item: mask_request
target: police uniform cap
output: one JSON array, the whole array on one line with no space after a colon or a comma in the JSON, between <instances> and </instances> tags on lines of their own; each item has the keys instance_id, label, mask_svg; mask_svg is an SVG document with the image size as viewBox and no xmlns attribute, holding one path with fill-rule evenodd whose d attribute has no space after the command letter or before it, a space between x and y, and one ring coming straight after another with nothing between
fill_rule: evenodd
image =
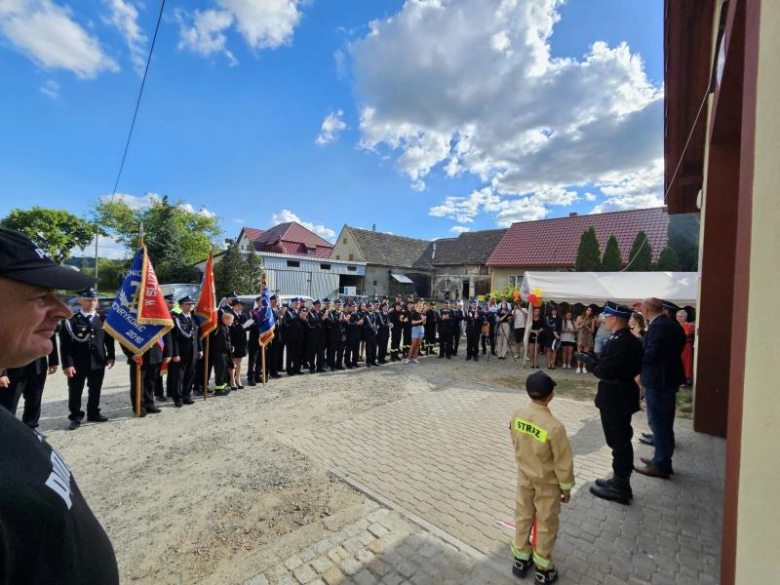
<instances>
[{"instance_id":1,"label":"police uniform cap","mask_svg":"<svg viewBox=\"0 0 780 585\"><path fill-rule=\"evenodd\" d=\"M322 304L320 300L319 299L315 300L312 304L315 306L320 305Z\"/></svg>"},{"instance_id":2,"label":"police uniform cap","mask_svg":"<svg viewBox=\"0 0 780 585\"><path fill-rule=\"evenodd\" d=\"M98 298L98 293L96 289L91 287L78 292L79 297L93 299Z\"/></svg>"},{"instance_id":3,"label":"police uniform cap","mask_svg":"<svg viewBox=\"0 0 780 585\"><path fill-rule=\"evenodd\" d=\"M277 301L278 299L277 295L272 295L269 300L272 301Z\"/></svg>"},{"instance_id":4,"label":"police uniform cap","mask_svg":"<svg viewBox=\"0 0 780 585\"><path fill-rule=\"evenodd\" d=\"M343 301L339 298L335 300L335 304L339 304L339 305L343 304Z\"/></svg>"},{"instance_id":5,"label":"police uniform cap","mask_svg":"<svg viewBox=\"0 0 780 585\"><path fill-rule=\"evenodd\" d=\"M164 299L167 301L174 301L174 295L172 292L171 294L165 295L164 294Z\"/></svg>"},{"instance_id":6,"label":"police uniform cap","mask_svg":"<svg viewBox=\"0 0 780 585\"><path fill-rule=\"evenodd\" d=\"M243 302L240 298L235 298L233 304L234 305L239 304L243 306L244 303Z\"/></svg>"},{"instance_id":7,"label":"police uniform cap","mask_svg":"<svg viewBox=\"0 0 780 585\"><path fill-rule=\"evenodd\" d=\"M185 296L179 299L178 302L180 305L185 304L194 304L195 300L190 297L189 295L185 295Z\"/></svg>"},{"instance_id":8,"label":"police uniform cap","mask_svg":"<svg viewBox=\"0 0 780 585\"><path fill-rule=\"evenodd\" d=\"M322 299L322 303L326 303L325 304L332 302L331 301L330 299L326 297L327 298Z\"/></svg>"},{"instance_id":9,"label":"police uniform cap","mask_svg":"<svg viewBox=\"0 0 780 585\"><path fill-rule=\"evenodd\" d=\"M662 306L664 310L671 311L675 312L680 310L681 308L671 301L661 300Z\"/></svg>"},{"instance_id":10,"label":"police uniform cap","mask_svg":"<svg viewBox=\"0 0 780 585\"><path fill-rule=\"evenodd\" d=\"M529 396L533 399L544 399L552 393L557 383L548 375L540 370L528 375L526 382L526 390Z\"/></svg>"},{"instance_id":11,"label":"police uniform cap","mask_svg":"<svg viewBox=\"0 0 780 585\"><path fill-rule=\"evenodd\" d=\"M609 315L625 319L629 319L633 313L633 309L627 306L609 301L605 304L603 312L605 316Z\"/></svg>"}]
</instances>

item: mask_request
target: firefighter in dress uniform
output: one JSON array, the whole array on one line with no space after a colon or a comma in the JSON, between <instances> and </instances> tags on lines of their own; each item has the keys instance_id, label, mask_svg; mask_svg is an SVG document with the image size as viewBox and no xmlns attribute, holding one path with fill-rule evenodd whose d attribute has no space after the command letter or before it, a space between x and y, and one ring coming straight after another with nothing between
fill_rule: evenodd
<instances>
[{"instance_id":1,"label":"firefighter in dress uniform","mask_svg":"<svg viewBox=\"0 0 780 585\"><path fill-rule=\"evenodd\" d=\"M283 333L286 350L286 370L289 377L300 373L300 346L302 335L302 324L299 312L299 298L293 298L288 309L284 312L283 321Z\"/></svg>"},{"instance_id":2,"label":"firefighter in dress uniform","mask_svg":"<svg viewBox=\"0 0 780 585\"><path fill-rule=\"evenodd\" d=\"M453 314L450 308L450 301L445 301L443 308L436 313L436 322L438 326L439 346L439 359L446 358L450 360L453 354L452 341L453 336L452 331L454 323Z\"/></svg>"},{"instance_id":3,"label":"firefighter in dress uniform","mask_svg":"<svg viewBox=\"0 0 780 585\"><path fill-rule=\"evenodd\" d=\"M330 370L343 370L344 342L344 313L342 309L343 303L339 298L334 303L334 308L329 311L326 316L326 331L328 339L327 346L327 363Z\"/></svg>"},{"instance_id":4,"label":"firefighter in dress uniform","mask_svg":"<svg viewBox=\"0 0 780 585\"><path fill-rule=\"evenodd\" d=\"M465 316L466 324L467 347L466 360L468 361L472 359L475 361L479 361L479 342L485 322L485 315L483 311L479 309L477 299L471 299L470 306L468 311Z\"/></svg>"},{"instance_id":5,"label":"firefighter in dress uniform","mask_svg":"<svg viewBox=\"0 0 780 585\"><path fill-rule=\"evenodd\" d=\"M191 313L196 302L188 295L178 300L181 311L173 314L174 327L170 333L172 358L168 369L167 390L177 408L184 404L189 405L194 403L191 396L195 378L197 362L203 357L202 341L199 335L199 326L197 321Z\"/></svg>"},{"instance_id":6,"label":"firefighter in dress uniform","mask_svg":"<svg viewBox=\"0 0 780 585\"><path fill-rule=\"evenodd\" d=\"M397 296L394 303L388 314L388 318L391 338L390 347L390 358L392 362L399 361L402 355L402 349L401 345L402 341L403 325L401 318L403 314L401 301Z\"/></svg>"},{"instance_id":7,"label":"firefighter in dress uniform","mask_svg":"<svg viewBox=\"0 0 780 585\"><path fill-rule=\"evenodd\" d=\"M60 332L60 348L62 371L68 379L70 422L68 430L77 430L85 414L81 409L83 393L85 382L88 388L87 420L91 422L105 422L109 419L102 415L99 407L101 390L106 368L112 368L115 362L115 350L114 339L103 330L103 318L96 312L98 292L93 288L79 292L79 301L80 309L69 319L63 321Z\"/></svg>"},{"instance_id":8,"label":"firefighter in dress uniform","mask_svg":"<svg viewBox=\"0 0 780 585\"><path fill-rule=\"evenodd\" d=\"M387 302L383 302L375 312L377 319L377 363L382 365L387 363L386 359L388 350L388 344L390 336L390 327L388 309L389 308Z\"/></svg>"}]
</instances>

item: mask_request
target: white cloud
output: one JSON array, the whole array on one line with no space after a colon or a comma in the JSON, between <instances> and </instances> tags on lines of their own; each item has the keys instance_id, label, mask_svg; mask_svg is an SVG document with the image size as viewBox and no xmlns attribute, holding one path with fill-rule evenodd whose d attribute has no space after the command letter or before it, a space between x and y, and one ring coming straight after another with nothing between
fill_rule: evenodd
<instances>
[{"instance_id":1,"label":"white cloud","mask_svg":"<svg viewBox=\"0 0 780 585\"><path fill-rule=\"evenodd\" d=\"M346 54L340 48L334 52L334 58L336 69L337 76L340 80L345 76L347 71L346 58Z\"/></svg>"},{"instance_id":2,"label":"white cloud","mask_svg":"<svg viewBox=\"0 0 780 585\"><path fill-rule=\"evenodd\" d=\"M232 221L234 224L241 225L245 224L245 220L243 219L237 218L233 218Z\"/></svg>"},{"instance_id":3,"label":"white cloud","mask_svg":"<svg viewBox=\"0 0 780 585\"><path fill-rule=\"evenodd\" d=\"M465 226L456 225L451 227L449 231L459 234L463 233L471 231L470 230L470 228Z\"/></svg>"},{"instance_id":4,"label":"white cloud","mask_svg":"<svg viewBox=\"0 0 780 585\"><path fill-rule=\"evenodd\" d=\"M323 238L331 240L336 237L336 232L333 230L323 225L316 225L310 222L306 222L300 219L301 218L288 209L283 209L281 212L272 214L272 220L273 225L289 222L296 222Z\"/></svg>"},{"instance_id":5,"label":"white cloud","mask_svg":"<svg viewBox=\"0 0 780 585\"><path fill-rule=\"evenodd\" d=\"M332 142L338 139L339 135L347 126L343 120L344 110L338 110L336 111L331 111L325 118L322 123L319 135L316 137L315 142L318 146L323 146Z\"/></svg>"},{"instance_id":6,"label":"white cloud","mask_svg":"<svg viewBox=\"0 0 780 585\"><path fill-rule=\"evenodd\" d=\"M561 0L407 0L398 14L372 23L368 35L350 44L360 113L361 147L395 159L397 168L416 184L437 168L452 177L466 172L478 176L490 190L497 221L505 223L514 218L544 218L546 205L568 205L578 198L573 188L588 184L607 190L625 191L657 184L662 175L654 172L654 162L662 157L663 89L648 80L641 57L624 44L613 47L597 40L582 59L550 58L550 43ZM432 214L473 220L474 196L450 198L432 210ZM641 199L630 193L632 203L653 202L643 191ZM477 203L478 213L486 210Z\"/></svg>"},{"instance_id":7,"label":"white cloud","mask_svg":"<svg viewBox=\"0 0 780 585\"><path fill-rule=\"evenodd\" d=\"M53 80L48 80L42 87L41 85L40 91L49 97L56 100L59 96L60 84Z\"/></svg>"},{"instance_id":8,"label":"white cloud","mask_svg":"<svg viewBox=\"0 0 780 585\"><path fill-rule=\"evenodd\" d=\"M0 34L4 35L18 51L24 54L44 69L64 69L72 72L81 78L92 78L104 71L120 71L116 62L104 53L97 38L89 33L75 21L69 8L61 6L51 0L0 0Z\"/></svg>"},{"instance_id":9,"label":"white cloud","mask_svg":"<svg viewBox=\"0 0 780 585\"><path fill-rule=\"evenodd\" d=\"M177 207L187 212L194 214L200 215L207 218L216 218L217 214L209 210L205 206L201 206L198 210L192 205L188 203L181 203L177 205Z\"/></svg>"},{"instance_id":10,"label":"white cloud","mask_svg":"<svg viewBox=\"0 0 780 585\"><path fill-rule=\"evenodd\" d=\"M108 23L119 31L124 36L130 51L131 60L137 73L142 74L145 67L147 57L144 49L147 42L147 37L142 31L138 23L138 10L132 3L126 0L102 0L108 5L110 12L110 17L106 19Z\"/></svg>"},{"instance_id":11,"label":"white cloud","mask_svg":"<svg viewBox=\"0 0 780 585\"><path fill-rule=\"evenodd\" d=\"M591 213L599 213L609 211L618 211L632 209L663 206L663 176L664 160L660 158L653 161L647 166L632 173L622 176L616 174L605 177L605 181L598 186L607 198L598 205L594 207Z\"/></svg>"},{"instance_id":12,"label":"white cloud","mask_svg":"<svg viewBox=\"0 0 780 585\"><path fill-rule=\"evenodd\" d=\"M226 48L227 39L223 32L233 24L234 18L232 13L224 10L220 11L211 9L203 11L195 10L190 17L193 24L189 25L188 18L180 11L176 11L180 26L180 40L178 44L178 49L188 49L207 57L214 53L224 53L231 65L239 64L231 51Z\"/></svg>"},{"instance_id":13,"label":"white cloud","mask_svg":"<svg viewBox=\"0 0 780 585\"><path fill-rule=\"evenodd\" d=\"M130 254L126 247L121 243L108 236L100 236L98 243L98 257L115 260L128 258ZM91 242L83 250L79 249L75 249L70 253L76 255L76 250L78 250L78 255L94 256L95 242L94 237Z\"/></svg>"},{"instance_id":14,"label":"white cloud","mask_svg":"<svg viewBox=\"0 0 780 585\"><path fill-rule=\"evenodd\" d=\"M215 5L220 9L195 10L192 14L180 17L181 26L179 47L189 49L204 55L221 52L227 55L233 65L237 63L232 53L227 49L224 31L234 25L252 50L274 49L291 41L294 31L301 18L301 14L298 8L301 0L214 0ZM193 21L192 27L186 24L187 19Z\"/></svg>"},{"instance_id":15,"label":"white cloud","mask_svg":"<svg viewBox=\"0 0 780 585\"><path fill-rule=\"evenodd\" d=\"M475 217L484 211L500 211L501 198L494 194L493 190L489 186L475 192L467 197L455 196L446 197L445 201L440 205L429 208L429 215L435 217L444 217L454 219L460 223L472 223Z\"/></svg>"},{"instance_id":16,"label":"white cloud","mask_svg":"<svg viewBox=\"0 0 780 585\"><path fill-rule=\"evenodd\" d=\"M121 193L117 193L113 198L113 202L121 202L125 204L132 210L139 210L148 208L162 200L162 196L156 193L147 193L142 196L136 196L131 194ZM204 205L197 209L190 203L183 202L177 204L177 207L187 212L201 215L205 217L212 218L218 217L217 214L209 210ZM101 203L106 203L112 201L112 195L105 195L98 198Z\"/></svg>"},{"instance_id":17,"label":"white cloud","mask_svg":"<svg viewBox=\"0 0 780 585\"><path fill-rule=\"evenodd\" d=\"M596 201L597 197L595 194L588 192L587 191L584 195L584 199L589 202L591 202Z\"/></svg>"}]
</instances>

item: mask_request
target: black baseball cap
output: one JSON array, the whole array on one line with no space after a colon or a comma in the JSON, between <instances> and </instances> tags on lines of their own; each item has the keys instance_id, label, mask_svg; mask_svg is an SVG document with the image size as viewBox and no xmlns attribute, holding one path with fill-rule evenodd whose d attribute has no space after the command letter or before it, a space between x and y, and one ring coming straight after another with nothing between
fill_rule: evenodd
<instances>
[{"instance_id":1,"label":"black baseball cap","mask_svg":"<svg viewBox=\"0 0 780 585\"><path fill-rule=\"evenodd\" d=\"M57 264L25 235L17 231L4 228L0 228L0 276L28 284L45 288L75 290L92 288L98 280L93 277L86 275L74 268Z\"/></svg>"},{"instance_id":2,"label":"black baseball cap","mask_svg":"<svg viewBox=\"0 0 780 585\"><path fill-rule=\"evenodd\" d=\"M544 399L552 393L557 383L548 375L542 371L536 371L528 376L526 382L526 390L530 398L540 400Z\"/></svg>"}]
</instances>

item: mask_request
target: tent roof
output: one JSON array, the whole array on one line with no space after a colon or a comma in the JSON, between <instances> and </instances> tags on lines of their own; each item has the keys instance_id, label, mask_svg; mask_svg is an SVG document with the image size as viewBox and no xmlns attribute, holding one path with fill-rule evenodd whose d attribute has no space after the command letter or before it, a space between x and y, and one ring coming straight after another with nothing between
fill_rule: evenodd
<instances>
[{"instance_id":1,"label":"tent roof","mask_svg":"<svg viewBox=\"0 0 780 585\"><path fill-rule=\"evenodd\" d=\"M698 273L694 272L525 272L521 292L524 298L536 288L541 289L543 301L551 301L589 304L594 303L601 304L608 300L628 304L643 300L648 297L655 297L670 301L680 306L695 306L697 301Z\"/></svg>"}]
</instances>

